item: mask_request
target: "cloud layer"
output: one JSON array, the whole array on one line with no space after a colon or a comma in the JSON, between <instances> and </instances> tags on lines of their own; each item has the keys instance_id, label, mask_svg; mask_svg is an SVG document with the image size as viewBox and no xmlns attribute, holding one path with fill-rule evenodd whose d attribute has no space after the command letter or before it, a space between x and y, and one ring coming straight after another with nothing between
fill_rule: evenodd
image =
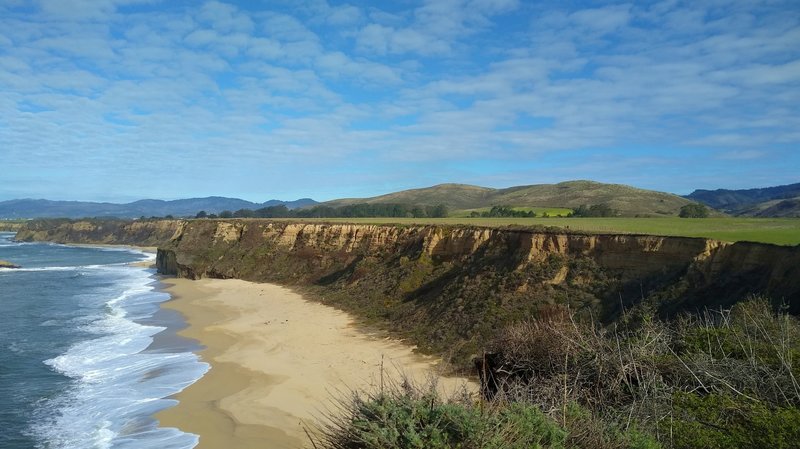
<instances>
[{"instance_id":1,"label":"cloud layer","mask_svg":"<svg viewBox=\"0 0 800 449\"><path fill-rule=\"evenodd\" d=\"M218 194L252 199L367 195L446 181L501 186L586 178L681 192L703 187L741 187L796 182L800 158L800 7L793 1L742 2L710 0L684 4L672 1L567 8L562 2L520 2L512 0L434 0L418 2L333 4L326 1L243 3L210 1L202 4L145 0L36 1L0 3L0 199L27 196L72 199L169 198Z\"/></svg>"}]
</instances>

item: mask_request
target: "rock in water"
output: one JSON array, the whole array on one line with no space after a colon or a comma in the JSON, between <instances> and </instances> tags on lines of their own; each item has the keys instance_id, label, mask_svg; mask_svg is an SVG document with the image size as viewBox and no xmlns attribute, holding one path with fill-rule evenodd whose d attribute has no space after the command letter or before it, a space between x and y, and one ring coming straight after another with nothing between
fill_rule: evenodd
<instances>
[{"instance_id":1,"label":"rock in water","mask_svg":"<svg viewBox=\"0 0 800 449\"><path fill-rule=\"evenodd\" d=\"M21 267L10 262L2 260L0 260L0 268L10 268L14 269L21 268Z\"/></svg>"}]
</instances>

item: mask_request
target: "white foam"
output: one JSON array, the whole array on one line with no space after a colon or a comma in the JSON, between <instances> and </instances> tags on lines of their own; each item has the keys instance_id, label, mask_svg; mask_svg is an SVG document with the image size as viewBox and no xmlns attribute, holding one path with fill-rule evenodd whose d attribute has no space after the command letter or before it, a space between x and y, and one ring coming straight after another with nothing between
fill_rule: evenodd
<instances>
[{"instance_id":1,"label":"white foam","mask_svg":"<svg viewBox=\"0 0 800 449\"><path fill-rule=\"evenodd\" d=\"M11 268L0 268L0 271L5 272L32 272L55 271L74 271L84 267L76 266L55 266L53 267L49 267Z\"/></svg>"},{"instance_id":2,"label":"white foam","mask_svg":"<svg viewBox=\"0 0 800 449\"><path fill-rule=\"evenodd\" d=\"M174 400L166 398L177 393L201 377L210 367L192 352L168 353L144 351L163 327L143 325L133 321L138 310L158 310L154 305L167 299L168 295L155 291L149 270L117 264L111 265L81 267L96 272L105 272L120 281L114 283L121 287L105 303L103 313L92 318L71 320L90 336L88 340L75 344L64 353L44 362L55 370L73 379L74 385L66 394L45 403L33 432L46 442L45 446L67 449L145 448L180 449L195 447L198 437L175 429L157 428L150 416L157 411L175 404Z\"/></svg>"}]
</instances>

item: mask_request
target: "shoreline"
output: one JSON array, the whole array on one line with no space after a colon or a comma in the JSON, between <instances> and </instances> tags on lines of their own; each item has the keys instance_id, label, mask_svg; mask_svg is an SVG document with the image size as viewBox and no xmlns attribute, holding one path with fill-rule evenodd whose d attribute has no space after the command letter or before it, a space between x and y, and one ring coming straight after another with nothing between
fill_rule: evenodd
<instances>
[{"instance_id":1,"label":"shoreline","mask_svg":"<svg viewBox=\"0 0 800 449\"><path fill-rule=\"evenodd\" d=\"M352 391L377 388L382 368L391 377L401 371L419 382L436 373L437 358L415 354L412 347L395 340L373 336L358 328L353 318L335 308L311 301L284 287L237 280L204 279L197 281L162 277L160 281L172 298L160 306L182 313L188 326L176 334L196 341L205 348L199 351L202 360L212 368L199 380L174 397L178 404L155 415L160 427L177 427L182 431L200 435L199 449L226 447L241 449L270 447L292 449L312 446L303 427L313 434L314 426L327 410L335 408L335 400ZM476 387L466 379L438 377L439 388L447 394L466 388L475 391Z\"/></svg>"}]
</instances>

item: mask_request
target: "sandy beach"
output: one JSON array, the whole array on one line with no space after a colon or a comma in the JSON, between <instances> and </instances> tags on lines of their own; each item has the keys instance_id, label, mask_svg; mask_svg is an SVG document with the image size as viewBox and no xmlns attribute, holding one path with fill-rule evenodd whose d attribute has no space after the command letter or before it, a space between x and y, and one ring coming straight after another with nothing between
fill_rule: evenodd
<instances>
[{"instance_id":1,"label":"sandy beach","mask_svg":"<svg viewBox=\"0 0 800 449\"><path fill-rule=\"evenodd\" d=\"M206 347L200 354L212 369L201 379L178 395L179 405L156 415L163 427L175 427L201 436L198 448L292 448L311 447L302 426L313 428L321 410L329 408L333 398L348 394L350 390L375 388L380 382L381 362L390 376L400 370L421 382L436 372L437 359L414 354L411 347L397 341L370 335L358 329L349 315L325 305L309 301L288 289L276 285L252 283L238 280L205 280L165 279L166 289L174 298L163 306L182 312L190 326L178 334L200 341ZM448 393L463 388L466 379L441 377L438 385Z\"/></svg>"}]
</instances>

